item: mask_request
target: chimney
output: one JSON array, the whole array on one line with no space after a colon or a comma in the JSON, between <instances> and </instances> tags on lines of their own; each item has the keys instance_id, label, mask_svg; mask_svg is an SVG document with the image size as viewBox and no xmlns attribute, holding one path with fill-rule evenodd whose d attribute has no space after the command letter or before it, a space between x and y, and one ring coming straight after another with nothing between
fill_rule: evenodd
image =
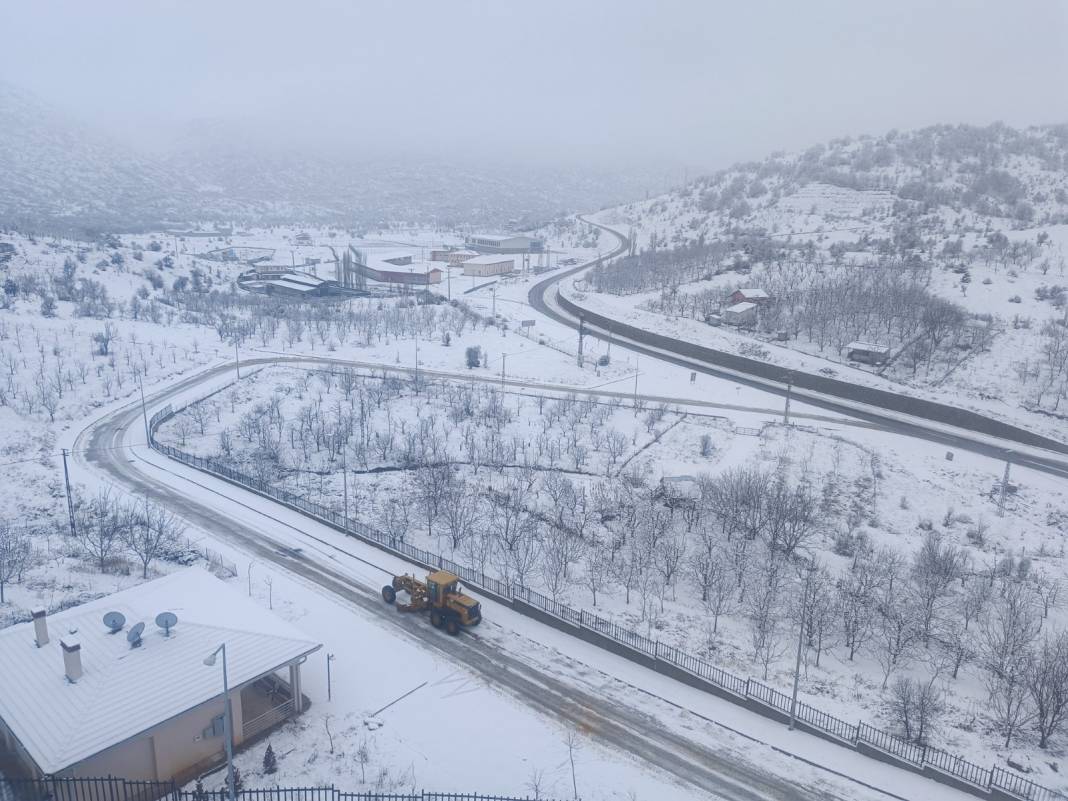
<instances>
[{"instance_id":1,"label":"chimney","mask_svg":"<svg viewBox=\"0 0 1068 801\"><path fill-rule=\"evenodd\" d=\"M42 609L32 611L32 617L34 628L37 647L41 647L49 642L48 629L46 617L46 611Z\"/></svg>"},{"instance_id":2,"label":"chimney","mask_svg":"<svg viewBox=\"0 0 1068 801\"><path fill-rule=\"evenodd\" d=\"M61 647L63 652L64 666L66 677L71 683L76 683L83 675L80 647L78 640L72 635L69 635L60 640Z\"/></svg>"}]
</instances>

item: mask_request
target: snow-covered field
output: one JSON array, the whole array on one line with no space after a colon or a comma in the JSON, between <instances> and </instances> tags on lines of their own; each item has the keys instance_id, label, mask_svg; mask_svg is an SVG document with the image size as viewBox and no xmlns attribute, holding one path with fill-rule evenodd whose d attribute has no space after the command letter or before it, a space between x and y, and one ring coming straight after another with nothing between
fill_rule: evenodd
<instances>
[{"instance_id":1,"label":"snow-covered field","mask_svg":"<svg viewBox=\"0 0 1068 801\"><path fill-rule=\"evenodd\" d=\"M743 417L678 407L635 409L630 402L569 399L565 393L459 382L431 382L416 389L410 382L296 368L268 368L163 426L159 437L190 452L219 458L282 487L342 512L347 489L349 514L422 546L587 609L740 674L763 678L784 692L791 690L794 630L785 607L799 590L793 578L782 585L773 647L753 645L754 599L739 588L765 576L769 558L755 547L746 555L717 540L709 510L670 509L656 493L663 476L719 475L751 467L808 487L819 502L819 519L805 545L827 569L827 594L866 552L883 568L890 562L907 588L919 581L913 563L928 536L960 550L968 587L1001 586L1005 564L1021 570L1036 599L1054 597L1064 577L1062 530L1068 515L1068 500L1061 482L1040 473L1020 472L1004 518L997 516L999 463L966 453L947 461L943 449L875 431L830 425L796 428L766 425L756 437ZM818 648L807 648L802 698L845 720L858 717L895 731L893 680L901 676L936 677L946 703L930 741L982 764L1000 749L996 723L984 708L983 672L972 649L954 650L955 606L966 594L948 590L939 596L938 645L910 641L887 663L886 630L876 626L851 649L841 630L842 607L827 610ZM702 598L700 555L709 540L722 556L728 589L718 608ZM626 539L630 514L641 518L636 527L664 527L648 558ZM1025 732L1004 755L1021 759L1035 743ZM1062 628L1062 615L1055 603L1043 625L1051 632ZM957 677L950 676L958 652L964 662ZM713 631L713 611L723 612Z\"/></svg>"},{"instance_id":2,"label":"snow-covered field","mask_svg":"<svg viewBox=\"0 0 1068 801\"><path fill-rule=\"evenodd\" d=\"M587 338L580 367L575 333L536 316L525 302L533 275L508 277L444 303L417 305L410 299L356 300L333 304L271 304L230 289L243 265L205 260L195 254L226 245L275 249L274 260L328 259L330 231L312 231L313 245L295 246L296 229L243 232L216 242L145 235L99 245L20 238L0 319L3 472L14 506L3 517L31 536L32 560L6 584L3 623L24 619L32 604L59 608L139 581L140 567L120 548L96 565L83 544L68 536L61 453L90 419L203 367L233 359L235 340L242 363L279 354L337 359L333 367L242 368L243 380L165 425L160 436L198 454L223 454L246 469L341 510L346 482L351 515L605 617L789 692L801 584L794 565L766 543L728 537L708 500L724 477L758 473L804 493L815 506L797 553L812 553L826 569L826 599L844 597L841 586L862 562L881 581L922 589L916 554L932 537L961 558L961 568L935 598L938 637L894 648L884 584L866 602L871 628L850 647L842 633L843 606L827 607L825 632L807 637L800 697L837 716L900 731L894 683L905 678L934 683L943 709L929 720L928 740L981 764L1023 762L1046 784L1060 787L1061 734L1042 750L1029 723L1015 731L1008 749L987 693L978 649L957 647L984 628L973 616L962 634L956 613L973 588L988 588L992 621L1005 596L1023 587L1044 634L1060 630L1064 617L1055 591L1064 578L1063 539L1068 503L1063 486L1046 475L1017 468L1005 518L998 517L996 488L1003 466L993 460L901 438L795 404L796 428L778 426L781 401L758 390L700 376ZM334 698L271 738L287 781L366 787L457 789L568 796L571 777L565 731L372 619L355 615L290 576L254 581L254 592L336 652ZM678 788L589 737L576 755L576 781L593 775L586 798L672 797ZM150 565L150 576L211 553L245 571L249 559L201 530L186 530L182 544ZM548 229L552 269L595 256L604 245L585 227ZM365 247L428 247L443 241L441 233L408 231L360 244ZM473 703L479 708L444 742L425 731L427 719L459 718ZM84 474L75 477L81 514L92 515L90 500L105 484ZM539 658L560 665L585 646L543 632L557 650ZM672 503L661 494L661 478L698 476ZM972 282L968 295L982 312L1001 303L982 282ZM489 724L514 732L473 753L467 748ZM763 599L774 614L757 643L758 587L776 585ZM423 681L428 684L377 720L368 714ZM818 370L821 359L782 348L784 362ZM247 782L274 783L256 775L260 752L240 757ZM669 325L714 331L727 348L738 336L680 318ZM484 629L506 648L519 624ZM620 393L602 398L567 394L570 387ZM886 379L836 363L835 369L886 384ZM956 679L945 659L956 652L964 658ZM386 380L372 365L411 371ZM112 486L116 498L133 507L140 501ZM699 560L706 543L717 565ZM332 264L305 265L328 276ZM644 392L677 400L644 401ZM387 664L365 657L388 652ZM44 296L58 297L45 315ZM350 374L344 359L363 364Z\"/></svg>"}]
</instances>

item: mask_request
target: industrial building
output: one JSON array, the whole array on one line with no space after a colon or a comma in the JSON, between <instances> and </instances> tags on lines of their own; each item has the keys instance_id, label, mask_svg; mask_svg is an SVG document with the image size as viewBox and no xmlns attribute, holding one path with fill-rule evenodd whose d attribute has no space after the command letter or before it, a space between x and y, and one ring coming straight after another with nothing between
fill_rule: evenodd
<instances>
[{"instance_id":1,"label":"industrial building","mask_svg":"<svg viewBox=\"0 0 1068 801\"><path fill-rule=\"evenodd\" d=\"M515 269L515 259L493 255L484 255L468 259L463 264L463 275L480 277L511 274Z\"/></svg>"},{"instance_id":2,"label":"industrial building","mask_svg":"<svg viewBox=\"0 0 1068 801\"><path fill-rule=\"evenodd\" d=\"M523 235L506 235L481 234L467 237L466 244L469 249L484 253L509 253L513 254L534 252L535 253L542 252L544 248L544 241L540 239Z\"/></svg>"},{"instance_id":3,"label":"industrial building","mask_svg":"<svg viewBox=\"0 0 1068 801\"><path fill-rule=\"evenodd\" d=\"M295 297L319 297L330 294L339 286L336 281L324 279L307 273L296 271L281 265L259 265L238 277L238 285L244 289L265 294Z\"/></svg>"},{"instance_id":4,"label":"industrial building","mask_svg":"<svg viewBox=\"0 0 1068 801\"><path fill-rule=\"evenodd\" d=\"M430 254L430 261L445 262L451 266L462 263L479 255L478 253L472 250L464 249L433 249Z\"/></svg>"},{"instance_id":5,"label":"industrial building","mask_svg":"<svg viewBox=\"0 0 1068 801\"><path fill-rule=\"evenodd\" d=\"M224 756L223 663L211 658L224 645L234 744L239 746L301 713L309 701L301 692L301 664L322 646L201 568L186 568L170 575L52 615L36 610L31 621L0 630L0 773L9 778L120 776L134 780L186 782L219 764Z\"/></svg>"},{"instance_id":6,"label":"industrial building","mask_svg":"<svg viewBox=\"0 0 1068 801\"><path fill-rule=\"evenodd\" d=\"M399 287L428 286L441 283L444 273L440 268L431 266L429 262L416 261L411 253L406 251L366 252L350 246L352 257L351 271L364 279Z\"/></svg>"}]
</instances>

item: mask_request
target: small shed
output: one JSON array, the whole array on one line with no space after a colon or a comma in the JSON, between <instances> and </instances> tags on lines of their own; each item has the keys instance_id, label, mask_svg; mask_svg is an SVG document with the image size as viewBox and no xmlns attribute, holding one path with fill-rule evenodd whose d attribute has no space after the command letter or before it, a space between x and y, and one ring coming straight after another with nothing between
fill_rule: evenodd
<instances>
[{"instance_id":1,"label":"small shed","mask_svg":"<svg viewBox=\"0 0 1068 801\"><path fill-rule=\"evenodd\" d=\"M701 498L701 490L699 481L693 475L677 475L675 476L665 476L660 479L659 490L667 503L694 502Z\"/></svg>"},{"instance_id":2,"label":"small shed","mask_svg":"<svg viewBox=\"0 0 1068 801\"><path fill-rule=\"evenodd\" d=\"M723 311L722 316L723 322L727 324L742 327L751 326L755 324L757 317L757 305L752 302L741 302L730 306Z\"/></svg>"},{"instance_id":3,"label":"small shed","mask_svg":"<svg viewBox=\"0 0 1068 801\"><path fill-rule=\"evenodd\" d=\"M737 304L747 302L756 304L765 303L770 300L770 295L764 290L760 288L743 288L734 291L729 297L730 304Z\"/></svg>"},{"instance_id":4,"label":"small shed","mask_svg":"<svg viewBox=\"0 0 1068 801\"><path fill-rule=\"evenodd\" d=\"M884 363L890 358L891 350L889 346L873 343L856 341L848 344L846 348L848 360L875 365Z\"/></svg>"}]
</instances>

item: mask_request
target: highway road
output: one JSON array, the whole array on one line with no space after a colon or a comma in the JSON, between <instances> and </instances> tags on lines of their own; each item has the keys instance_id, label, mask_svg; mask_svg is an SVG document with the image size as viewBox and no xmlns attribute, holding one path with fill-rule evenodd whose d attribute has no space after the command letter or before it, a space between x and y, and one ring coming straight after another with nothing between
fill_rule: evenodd
<instances>
[{"instance_id":1,"label":"highway road","mask_svg":"<svg viewBox=\"0 0 1068 801\"><path fill-rule=\"evenodd\" d=\"M870 389L859 385L847 386L841 381L833 381L837 395L792 387L793 397L809 405L843 415L901 435L925 440L1003 460L1068 479L1068 446L992 419L966 412L967 422L979 427L971 430L920 415L904 413L894 408L873 403ZM784 398L788 391L785 379L788 371L781 369L782 376L769 377L766 372L747 372L744 366L728 368L693 355L691 345L651 333L639 340L622 334L623 322L614 326L611 334L587 322L585 328L589 335L611 341L613 345L642 355L763 390ZM561 282L589 268L590 262L552 275L536 283L528 292L528 302L535 310L562 324L578 330L580 320L559 305L558 290ZM628 246L627 238L618 231L580 216L584 221L605 231L617 239L617 245L604 259L608 260L624 254ZM949 408L894 393L880 393L903 400L912 408ZM995 434L982 430L985 421Z\"/></svg>"},{"instance_id":2,"label":"highway road","mask_svg":"<svg viewBox=\"0 0 1068 801\"><path fill-rule=\"evenodd\" d=\"M450 639L415 616L384 615L378 589L343 572L321 547L296 549L310 539L322 546L325 541L294 529L280 531L279 521L271 517L272 502L256 498L252 511L263 516L264 526L247 523L250 506L237 498L243 491L205 475L199 487L177 472L144 457L141 405L129 404L88 425L78 436L74 447L77 469L89 469L140 498L147 498L170 509L194 525L243 551L255 560L270 563L311 583L341 599L358 613L390 621L398 628L398 634L418 640L423 646L461 664L493 686L540 713L582 729L594 739L715 798L737 801L774 801L876 797L881 793L828 772L836 787L849 787L849 792L832 791L824 781L818 789L805 789L767 771L764 767L702 745L672 731L650 718L648 713L574 686L473 634ZM149 407L158 407L232 372L232 366L223 365L201 372L150 396ZM297 361L279 357L247 360L245 366ZM694 715L693 728L706 728L709 724ZM204 501L205 493L211 493L214 502Z\"/></svg>"}]
</instances>

